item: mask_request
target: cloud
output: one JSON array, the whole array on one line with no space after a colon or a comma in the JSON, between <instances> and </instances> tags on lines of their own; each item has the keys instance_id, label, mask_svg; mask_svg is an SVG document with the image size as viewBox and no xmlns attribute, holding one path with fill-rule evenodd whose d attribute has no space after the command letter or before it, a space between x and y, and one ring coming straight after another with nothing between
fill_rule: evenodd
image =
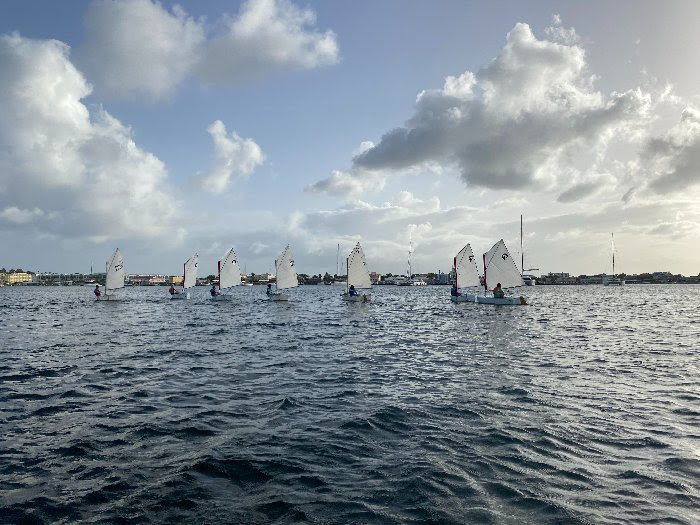
<instances>
[{"instance_id":1,"label":"cloud","mask_svg":"<svg viewBox=\"0 0 700 525\"><path fill-rule=\"evenodd\" d=\"M170 11L154 0L96 0L90 6L85 17L86 41L79 51L79 64L101 93L118 99L140 96L155 100L170 96L190 77L208 83L233 85L280 71L307 70L337 63L338 47L333 31L315 31L315 13L309 9L301 9L288 0L248 0L236 16L226 15L208 27L203 19L196 19L188 15L182 7L176 5Z\"/></svg>"},{"instance_id":2,"label":"cloud","mask_svg":"<svg viewBox=\"0 0 700 525\"><path fill-rule=\"evenodd\" d=\"M594 194L601 186L596 182L582 182L574 185L560 194L557 198L557 201L563 203L573 202Z\"/></svg>"},{"instance_id":3,"label":"cloud","mask_svg":"<svg viewBox=\"0 0 700 525\"><path fill-rule=\"evenodd\" d=\"M637 89L605 96L592 87L594 78L588 75L584 49L577 45L537 39L527 24L518 23L508 34L505 46L497 57L476 73L466 71L460 75L447 77L442 88L422 91L417 97L415 114L401 127L388 131L377 144L353 157L353 170L318 183L321 187L357 189L354 180L367 171L382 170L386 173L420 168L431 162L447 168L457 167L466 185L494 189L560 189L564 185L586 182L590 170L595 171L597 163L605 159L605 152L611 140L630 136L648 123L652 101L650 95Z\"/></svg>"},{"instance_id":4,"label":"cloud","mask_svg":"<svg viewBox=\"0 0 700 525\"><path fill-rule=\"evenodd\" d=\"M356 170L348 171L334 170L330 176L304 188L306 192L318 194L325 194L350 198L356 198L368 192L375 192L381 190L384 186L385 182L385 178L383 174L377 171L363 170Z\"/></svg>"},{"instance_id":5,"label":"cloud","mask_svg":"<svg viewBox=\"0 0 700 525\"><path fill-rule=\"evenodd\" d=\"M194 67L201 60L205 38L204 23L188 16L182 8L176 5L169 11L158 2L147 0L97 0L90 5L85 16L86 39L84 45L79 49L77 62L86 73L107 95L122 98L137 96L145 96L153 100L168 96L191 74Z\"/></svg>"},{"instance_id":6,"label":"cloud","mask_svg":"<svg viewBox=\"0 0 700 525\"><path fill-rule=\"evenodd\" d=\"M91 88L69 59L69 47L55 40L32 40L13 34L0 37L0 90L3 94L0 100L0 199L4 219L58 236L90 238L94 240L133 237L151 238L155 236L177 233L174 226L180 204L168 193L166 169L160 159L136 146L129 129L107 112L99 108L92 114L80 100L90 94Z\"/></svg>"},{"instance_id":7,"label":"cloud","mask_svg":"<svg viewBox=\"0 0 700 525\"><path fill-rule=\"evenodd\" d=\"M224 16L221 23L223 31L208 42L205 57L198 70L205 80L225 84L233 84L280 70L307 70L334 64L338 61L338 48L335 35L332 31L318 32L313 29L317 19L311 9L301 9L288 0L247 0L236 17Z\"/></svg>"},{"instance_id":8,"label":"cloud","mask_svg":"<svg viewBox=\"0 0 700 525\"><path fill-rule=\"evenodd\" d=\"M215 164L208 173L195 176L196 181L201 188L212 193L221 193L228 187L231 177L235 175L246 178L252 174L256 167L263 163L265 159L262 149L251 139L242 139L234 130L228 135L223 121L217 120L206 129L213 139L215 151Z\"/></svg>"},{"instance_id":9,"label":"cloud","mask_svg":"<svg viewBox=\"0 0 700 525\"><path fill-rule=\"evenodd\" d=\"M681 120L665 134L651 139L647 142L640 156L646 171L651 178L649 187L654 193L665 194L684 190L689 187L700 183L700 111L692 107L688 107L682 111Z\"/></svg>"}]
</instances>

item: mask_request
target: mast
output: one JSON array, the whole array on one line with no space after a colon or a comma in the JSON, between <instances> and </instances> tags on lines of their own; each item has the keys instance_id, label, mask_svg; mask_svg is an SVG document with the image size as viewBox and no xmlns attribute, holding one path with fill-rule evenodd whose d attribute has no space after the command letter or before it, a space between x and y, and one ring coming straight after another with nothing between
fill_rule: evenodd
<instances>
[{"instance_id":1,"label":"mast","mask_svg":"<svg viewBox=\"0 0 700 525\"><path fill-rule=\"evenodd\" d=\"M614 237L614 233L611 232L611 237L612 257L612 272L613 278L615 275L615 252Z\"/></svg>"},{"instance_id":2,"label":"mast","mask_svg":"<svg viewBox=\"0 0 700 525\"><path fill-rule=\"evenodd\" d=\"M337 246L337 250L336 267L336 276L339 277L340 273L340 261L339 257L340 251L340 246L338 242Z\"/></svg>"},{"instance_id":3,"label":"mast","mask_svg":"<svg viewBox=\"0 0 700 525\"><path fill-rule=\"evenodd\" d=\"M481 257L483 257L484 273L484 285L485 291L489 291L488 290L486 275L486 268L485 255L487 254L485 254Z\"/></svg>"},{"instance_id":4,"label":"mast","mask_svg":"<svg viewBox=\"0 0 700 525\"><path fill-rule=\"evenodd\" d=\"M520 218L520 237L521 259L521 272L524 272L524 262L523 241L523 217L521 213Z\"/></svg>"},{"instance_id":5,"label":"mast","mask_svg":"<svg viewBox=\"0 0 700 525\"><path fill-rule=\"evenodd\" d=\"M183 280L182 285L184 291L185 288L186 270L186 261L183 265Z\"/></svg>"},{"instance_id":6,"label":"mast","mask_svg":"<svg viewBox=\"0 0 700 525\"><path fill-rule=\"evenodd\" d=\"M457 290L459 289L458 286L458 276L456 262L456 255L454 258L454 262L455 280L455 286Z\"/></svg>"},{"instance_id":7,"label":"mast","mask_svg":"<svg viewBox=\"0 0 700 525\"><path fill-rule=\"evenodd\" d=\"M348 275L346 277L346 293L349 294L349 258L350 257L346 258L346 267Z\"/></svg>"},{"instance_id":8,"label":"mast","mask_svg":"<svg viewBox=\"0 0 700 525\"><path fill-rule=\"evenodd\" d=\"M218 261L218 284L219 292L221 289L221 261Z\"/></svg>"},{"instance_id":9,"label":"mast","mask_svg":"<svg viewBox=\"0 0 700 525\"><path fill-rule=\"evenodd\" d=\"M407 266L407 278L410 280L412 276L411 260L412 250L412 235L409 240L409 248Z\"/></svg>"}]
</instances>

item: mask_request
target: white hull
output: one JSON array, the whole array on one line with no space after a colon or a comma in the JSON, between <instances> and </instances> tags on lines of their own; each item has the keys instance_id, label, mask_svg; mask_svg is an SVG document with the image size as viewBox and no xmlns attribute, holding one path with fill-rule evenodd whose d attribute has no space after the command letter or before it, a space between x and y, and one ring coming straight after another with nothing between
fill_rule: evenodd
<instances>
[{"instance_id":1,"label":"white hull","mask_svg":"<svg viewBox=\"0 0 700 525\"><path fill-rule=\"evenodd\" d=\"M170 299L173 300L179 300L190 299L190 294L191 293L188 292L184 293L177 293L170 295Z\"/></svg>"},{"instance_id":2,"label":"white hull","mask_svg":"<svg viewBox=\"0 0 700 525\"><path fill-rule=\"evenodd\" d=\"M341 300L349 302L360 302L365 303L371 301L371 294L362 294L354 296L351 296L347 293L343 293L341 296Z\"/></svg>"},{"instance_id":3,"label":"white hull","mask_svg":"<svg viewBox=\"0 0 700 525\"><path fill-rule=\"evenodd\" d=\"M115 295L103 295L95 298L97 299L95 300L102 301L120 301L122 297Z\"/></svg>"},{"instance_id":4,"label":"white hull","mask_svg":"<svg viewBox=\"0 0 700 525\"><path fill-rule=\"evenodd\" d=\"M625 281L626 280L614 278L616 279L611 279L603 282L604 286L621 286L625 285Z\"/></svg>"},{"instance_id":5,"label":"white hull","mask_svg":"<svg viewBox=\"0 0 700 525\"><path fill-rule=\"evenodd\" d=\"M273 293L268 296L270 301L288 301L290 297L286 294L282 293Z\"/></svg>"},{"instance_id":6,"label":"white hull","mask_svg":"<svg viewBox=\"0 0 700 525\"><path fill-rule=\"evenodd\" d=\"M232 295L224 294L219 294L221 295L212 296L211 299L213 301L230 301L234 300Z\"/></svg>"},{"instance_id":7,"label":"white hull","mask_svg":"<svg viewBox=\"0 0 700 525\"><path fill-rule=\"evenodd\" d=\"M484 295L479 295L466 293L459 296L451 296L451 302L469 302L479 304L506 305L523 305L527 304L524 296L508 296L501 298L496 298L492 296Z\"/></svg>"}]
</instances>

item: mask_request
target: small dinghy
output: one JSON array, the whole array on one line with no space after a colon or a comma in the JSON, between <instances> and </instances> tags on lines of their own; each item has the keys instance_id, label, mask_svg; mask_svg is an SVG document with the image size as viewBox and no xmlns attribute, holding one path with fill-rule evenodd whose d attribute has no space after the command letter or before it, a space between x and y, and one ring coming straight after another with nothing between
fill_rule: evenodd
<instances>
[{"instance_id":1,"label":"small dinghy","mask_svg":"<svg viewBox=\"0 0 700 525\"><path fill-rule=\"evenodd\" d=\"M514 296L506 295L500 298L489 294L489 285L494 286L500 282L502 289L506 289L524 286L523 277L509 253L503 239L500 239L488 252L483 255L484 269L484 284L485 296L477 296L475 302L482 304L507 305L523 305L527 304L525 297L521 296Z\"/></svg>"},{"instance_id":2,"label":"small dinghy","mask_svg":"<svg viewBox=\"0 0 700 525\"><path fill-rule=\"evenodd\" d=\"M371 293L363 293L358 290L367 290L371 289L371 281L368 268L363 251L359 242L349 255L347 259L347 275L346 292L340 295L343 301L352 302L360 302L365 303L370 301L371 297ZM351 287L355 293L351 293Z\"/></svg>"},{"instance_id":3,"label":"small dinghy","mask_svg":"<svg viewBox=\"0 0 700 525\"><path fill-rule=\"evenodd\" d=\"M97 300L102 301L112 301L121 300L121 297L116 294L116 290L124 287L124 276L123 257L119 249L117 248L111 258L106 263L106 272L105 293L97 297Z\"/></svg>"},{"instance_id":4,"label":"small dinghy","mask_svg":"<svg viewBox=\"0 0 700 525\"><path fill-rule=\"evenodd\" d=\"M288 244L280 256L275 262L276 278L275 291L267 295L271 301L289 301L289 295L280 291L287 290L298 286L298 280L296 271L294 265L294 258L290 247Z\"/></svg>"},{"instance_id":5,"label":"small dinghy","mask_svg":"<svg viewBox=\"0 0 700 525\"><path fill-rule=\"evenodd\" d=\"M217 295L211 297L212 300L219 301L229 301L233 299L233 295L229 293L233 287L241 285L241 276L240 267L234 251L232 247L226 254L222 260L218 261L218 272L219 282Z\"/></svg>"},{"instance_id":6,"label":"small dinghy","mask_svg":"<svg viewBox=\"0 0 700 525\"><path fill-rule=\"evenodd\" d=\"M196 284L198 264L198 254L191 257L184 263L183 276L183 284L181 290L175 290L175 293L170 294L170 299L173 300L190 299L191 296L189 290L191 288Z\"/></svg>"}]
</instances>

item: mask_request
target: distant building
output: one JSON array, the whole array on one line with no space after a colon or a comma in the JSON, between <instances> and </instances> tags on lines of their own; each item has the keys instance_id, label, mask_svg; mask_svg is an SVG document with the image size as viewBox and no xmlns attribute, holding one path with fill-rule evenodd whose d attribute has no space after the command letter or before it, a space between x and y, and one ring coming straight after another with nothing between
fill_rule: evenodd
<instances>
[{"instance_id":1,"label":"distant building","mask_svg":"<svg viewBox=\"0 0 700 525\"><path fill-rule=\"evenodd\" d=\"M382 275L377 272L370 272L370 278L371 282L375 284L381 281L382 279Z\"/></svg>"},{"instance_id":2,"label":"distant building","mask_svg":"<svg viewBox=\"0 0 700 525\"><path fill-rule=\"evenodd\" d=\"M18 272L14 273L6 274L5 280L9 285L33 282L34 278L34 275L26 272Z\"/></svg>"},{"instance_id":3,"label":"distant building","mask_svg":"<svg viewBox=\"0 0 700 525\"><path fill-rule=\"evenodd\" d=\"M182 285L184 280L184 277L180 275L176 276L171 276L170 279L171 284L176 285Z\"/></svg>"}]
</instances>

